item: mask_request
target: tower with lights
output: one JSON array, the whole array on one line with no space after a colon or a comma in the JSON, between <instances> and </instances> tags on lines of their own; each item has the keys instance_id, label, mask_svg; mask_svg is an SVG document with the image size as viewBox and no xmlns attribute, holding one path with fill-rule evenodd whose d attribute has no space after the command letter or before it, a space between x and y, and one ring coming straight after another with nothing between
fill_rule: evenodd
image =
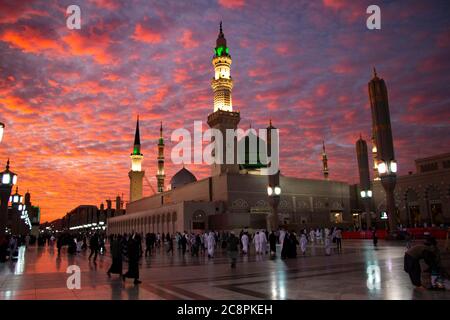
<instances>
[{"instance_id":1,"label":"tower with lights","mask_svg":"<svg viewBox=\"0 0 450 320\"><path fill-rule=\"evenodd\" d=\"M135 135L133 151L130 156L131 160L131 169L128 174L130 181L130 202L132 202L141 199L143 196L143 178L146 172L142 170L141 166L143 159L143 155L141 152L141 148L139 126L139 115L137 119Z\"/></svg>"},{"instance_id":2,"label":"tower with lights","mask_svg":"<svg viewBox=\"0 0 450 320\"><path fill-rule=\"evenodd\" d=\"M323 170L323 175L325 180L326 180L330 179L328 178L329 176L328 163L326 151L324 141L323 142L322 158Z\"/></svg>"},{"instance_id":3,"label":"tower with lights","mask_svg":"<svg viewBox=\"0 0 450 320\"><path fill-rule=\"evenodd\" d=\"M156 177L157 179L157 189L159 193L163 192L164 190L164 181L165 177L164 170L164 149L163 130L162 123L161 121L160 128L160 136L158 142L158 160L157 158L158 164L158 168Z\"/></svg>"},{"instance_id":4,"label":"tower with lights","mask_svg":"<svg viewBox=\"0 0 450 320\"><path fill-rule=\"evenodd\" d=\"M392 133L391 126L387 88L384 80L378 77L374 67L373 77L368 84L369 97L371 108L373 129L377 151L377 168L381 183L386 193L386 209L389 221L389 230L394 233L396 226L396 208L395 204L394 191L396 183L397 163L395 159Z\"/></svg>"},{"instance_id":5,"label":"tower with lights","mask_svg":"<svg viewBox=\"0 0 450 320\"><path fill-rule=\"evenodd\" d=\"M231 129L235 130L240 120L240 113L233 111L232 100L232 95L233 81L231 75L231 65L232 61L224 34L222 28L222 23L221 21L219 33L214 51L214 55L212 61L214 68L214 77L211 82L211 87L214 94L214 112L208 116L208 125L212 128L218 129L222 134L224 143L221 150L214 149L214 157L222 156L222 163L212 163L212 176L219 175L225 173L239 173L239 165L236 160L236 148L237 140L235 137L233 141L227 141L226 136L226 130ZM226 163L226 148L233 144L234 148L234 158L232 163Z\"/></svg>"}]
</instances>

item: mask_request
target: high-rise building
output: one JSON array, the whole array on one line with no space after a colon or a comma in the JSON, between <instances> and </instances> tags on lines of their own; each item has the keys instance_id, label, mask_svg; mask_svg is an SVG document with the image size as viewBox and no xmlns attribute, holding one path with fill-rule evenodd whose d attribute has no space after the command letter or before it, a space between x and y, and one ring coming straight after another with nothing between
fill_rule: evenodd
<instances>
[{"instance_id":1,"label":"high-rise building","mask_svg":"<svg viewBox=\"0 0 450 320\"><path fill-rule=\"evenodd\" d=\"M139 126L139 115L137 119L135 135L133 151L130 156L131 160L131 169L128 174L130 181L130 202L132 202L141 199L143 196L143 178L146 172L142 170L143 155L141 152L141 148Z\"/></svg>"}]
</instances>

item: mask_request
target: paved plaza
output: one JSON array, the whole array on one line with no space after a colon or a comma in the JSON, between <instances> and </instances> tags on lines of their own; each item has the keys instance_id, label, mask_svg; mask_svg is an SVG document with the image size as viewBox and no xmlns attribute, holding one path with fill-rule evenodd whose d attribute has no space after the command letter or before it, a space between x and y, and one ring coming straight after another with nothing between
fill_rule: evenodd
<instances>
[{"instance_id":1,"label":"paved plaza","mask_svg":"<svg viewBox=\"0 0 450 320\"><path fill-rule=\"evenodd\" d=\"M252 255L239 258L237 268L231 269L225 252L220 249L216 250L216 258L209 260L206 256L192 257L188 252L184 258L176 249L174 255L167 255L162 249L153 256L141 259L140 269L142 284L135 286L129 278L124 284L117 274L108 279L106 272L112 262L109 253L99 256L95 264L88 260L88 251L75 256L68 255L64 247L59 258L55 247L38 247L20 248L18 261L0 264L0 299L63 299L67 300L78 299L84 300L135 299L229 299L235 300L256 299L329 299L337 300L350 299L419 299L423 300L450 299L450 291L443 292L414 290L408 276L403 270L404 244L380 241L377 249L373 248L371 241L363 240L344 240L343 253L326 256L323 247L319 245L309 247L306 256L299 256L295 259L282 260L279 258L272 260L267 256L258 256ZM81 289L68 290L66 282L69 276L66 272L68 265L78 265L81 270ZM450 263L450 253L443 253L442 258L447 268ZM124 272L128 269L124 262Z\"/></svg>"}]
</instances>

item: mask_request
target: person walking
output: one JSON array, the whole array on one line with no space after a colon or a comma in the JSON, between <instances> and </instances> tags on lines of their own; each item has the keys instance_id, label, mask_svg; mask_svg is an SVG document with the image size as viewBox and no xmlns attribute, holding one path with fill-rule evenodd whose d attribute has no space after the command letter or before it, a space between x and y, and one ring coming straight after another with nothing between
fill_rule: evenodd
<instances>
[{"instance_id":1,"label":"person walking","mask_svg":"<svg viewBox=\"0 0 450 320\"><path fill-rule=\"evenodd\" d=\"M94 255L93 261L96 262L97 257L99 249L99 240L98 235L99 234L95 233L94 234L90 239L90 249L91 251L88 259L90 260L93 255Z\"/></svg>"},{"instance_id":2,"label":"person walking","mask_svg":"<svg viewBox=\"0 0 450 320\"><path fill-rule=\"evenodd\" d=\"M128 271L124 274L122 276L122 280L125 282L126 278L130 278L134 279L134 284L140 284L141 282L139 279L139 258L140 254L139 249L139 245L136 238L136 233L133 233L133 234L128 241Z\"/></svg>"},{"instance_id":3,"label":"person walking","mask_svg":"<svg viewBox=\"0 0 450 320\"><path fill-rule=\"evenodd\" d=\"M377 247L378 240L376 228L374 228L372 232L372 238L374 247Z\"/></svg>"},{"instance_id":4,"label":"person walking","mask_svg":"<svg viewBox=\"0 0 450 320\"><path fill-rule=\"evenodd\" d=\"M122 250L121 245L122 241L122 237L123 236L119 235L117 237L113 237L111 241L111 246L112 264L107 272L108 277L111 277L111 273L118 274L122 277Z\"/></svg>"},{"instance_id":5,"label":"person walking","mask_svg":"<svg viewBox=\"0 0 450 320\"><path fill-rule=\"evenodd\" d=\"M302 255L305 255L306 253L307 242L308 242L306 234L303 232L302 231L300 238L300 247Z\"/></svg>"},{"instance_id":6,"label":"person walking","mask_svg":"<svg viewBox=\"0 0 450 320\"><path fill-rule=\"evenodd\" d=\"M248 250L249 240L249 236L248 238L247 232L244 232L241 238L242 246L242 251L244 255L247 254Z\"/></svg>"},{"instance_id":7,"label":"person walking","mask_svg":"<svg viewBox=\"0 0 450 320\"><path fill-rule=\"evenodd\" d=\"M236 268L236 263L238 254L239 240L235 235L234 231L231 231L227 241L227 244L228 254L231 261L231 268Z\"/></svg>"},{"instance_id":8,"label":"person walking","mask_svg":"<svg viewBox=\"0 0 450 320\"><path fill-rule=\"evenodd\" d=\"M145 251L145 257L147 257L147 255L151 256L151 237L150 233L147 233L145 237L146 250Z\"/></svg>"},{"instance_id":9,"label":"person walking","mask_svg":"<svg viewBox=\"0 0 450 320\"><path fill-rule=\"evenodd\" d=\"M167 254L170 252L171 252L173 256L173 241L172 237L168 236L167 238L166 236L166 239L168 243L168 247Z\"/></svg>"},{"instance_id":10,"label":"person walking","mask_svg":"<svg viewBox=\"0 0 450 320\"><path fill-rule=\"evenodd\" d=\"M335 232L335 236L337 249L338 253L341 253L342 249L342 230L339 228L337 228Z\"/></svg>"},{"instance_id":11,"label":"person walking","mask_svg":"<svg viewBox=\"0 0 450 320\"><path fill-rule=\"evenodd\" d=\"M182 255L184 256L186 252L187 242L186 233L184 233L181 235L180 242L182 251Z\"/></svg>"},{"instance_id":12,"label":"person walking","mask_svg":"<svg viewBox=\"0 0 450 320\"><path fill-rule=\"evenodd\" d=\"M270 256L275 257L276 255L276 246L277 238L274 232L272 231L269 236Z\"/></svg>"},{"instance_id":13,"label":"person walking","mask_svg":"<svg viewBox=\"0 0 450 320\"><path fill-rule=\"evenodd\" d=\"M214 256L215 246L216 242L215 240L215 236L214 232L211 231L208 236L207 241L208 254L208 258L213 258Z\"/></svg>"}]
</instances>

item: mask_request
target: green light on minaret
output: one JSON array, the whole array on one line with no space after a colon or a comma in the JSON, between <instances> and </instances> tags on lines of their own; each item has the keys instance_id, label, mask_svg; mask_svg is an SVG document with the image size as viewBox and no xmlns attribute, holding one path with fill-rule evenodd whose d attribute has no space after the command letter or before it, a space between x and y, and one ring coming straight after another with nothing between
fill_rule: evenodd
<instances>
[{"instance_id":1,"label":"green light on minaret","mask_svg":"<svg viewBox=\"0 0 450 320\"><path fill-rule=\"evenodd\" d=\"M225 51L226 56L227 55L229 55L229 49L230 48L221 46L216 48L215 47L215 52L216 56L220 57L221 56L222 56Z\"/></svg>"}]
</instances>

